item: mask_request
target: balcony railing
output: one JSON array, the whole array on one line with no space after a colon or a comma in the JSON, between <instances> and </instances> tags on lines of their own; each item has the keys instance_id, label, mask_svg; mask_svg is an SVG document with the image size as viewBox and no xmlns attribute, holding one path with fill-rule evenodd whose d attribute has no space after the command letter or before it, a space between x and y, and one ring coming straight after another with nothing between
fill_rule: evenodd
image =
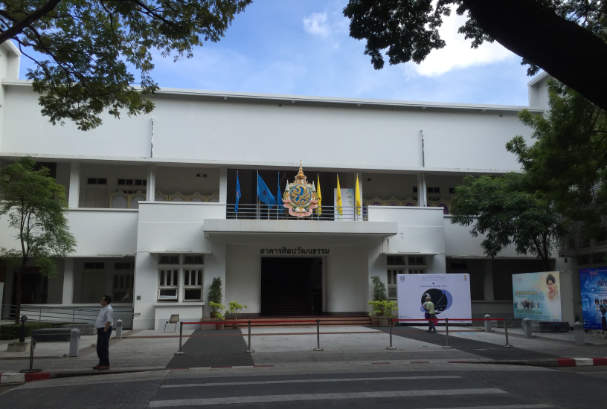
<instances>
[{"instance_id":1,"label":"balcony railing","mask_svg":"<svg viewBox=\"0 0 607 409\"><path fill-rule=\"evenodd\" d=\"M305 217L299 217L291 216L286 208L282 206L271 206L264 204L239 204L237 213L234 204L228 204L226 208L226 219L232 219L255 220L307 220L330 221L368 221L368 210L366 206L360 207L356 213L355 208L351 206L342 206L341 213L337 210L335 206L322 206L320 212L314 209L312 215Z\"/></svg>"}]
</instances>

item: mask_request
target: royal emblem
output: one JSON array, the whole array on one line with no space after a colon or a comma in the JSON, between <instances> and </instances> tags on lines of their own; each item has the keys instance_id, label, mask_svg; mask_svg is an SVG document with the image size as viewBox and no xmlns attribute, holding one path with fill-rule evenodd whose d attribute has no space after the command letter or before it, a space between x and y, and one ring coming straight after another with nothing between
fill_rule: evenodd
<instances>
[{"instance_id":1,"label":"royal emblem","mask_svg":"<svg viewBox=\"0 0 607 409\"><path fill-rule=\"evenodd\" d=\"M308 183L307 178L303 172L302 166L300 165L298 174L297 174L293 183L286 182L287 184L282 198L284 207L289 208L289 214L296 217L306 217L311 215L313 210L318 207L318 199L314 183Z\"/></svg>"}]
</instances>

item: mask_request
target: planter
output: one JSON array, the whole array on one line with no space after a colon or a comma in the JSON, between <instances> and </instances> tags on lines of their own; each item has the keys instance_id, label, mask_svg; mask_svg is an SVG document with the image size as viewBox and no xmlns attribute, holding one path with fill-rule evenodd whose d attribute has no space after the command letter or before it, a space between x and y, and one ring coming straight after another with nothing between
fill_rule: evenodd
<instances>
[{"instance_id":1,"label":"planter","mask_svg":"<svg viewBox=\"0 0 607 409\"><path fill-rule=\"evenodd\" d=\"M379 323L377 324L381 327L388 327L390 323L389 321L390 319L389 317L381 316L382 317L378 317Z\"/></svg>"},{"instance_id":2,"label":"planter","mask_svg":"<svg viewBox=\"0 0 607 409\"><path fill-rule=\"evenodd\" d=\"M379 317L373 315L370 317L371 321L371 325L372 327L376 327L379 326Z\"/></svg>"},{"instance_id":3,"label":"planter","mask_svg":"<svg viewBox=\"0 0 607 409\"><path fill-rule=\"evenodd\" d=\"M223 330L224 328L224 322L218 322L214 325L216 326L216 330Z\"/></svg>"}]
</instances>

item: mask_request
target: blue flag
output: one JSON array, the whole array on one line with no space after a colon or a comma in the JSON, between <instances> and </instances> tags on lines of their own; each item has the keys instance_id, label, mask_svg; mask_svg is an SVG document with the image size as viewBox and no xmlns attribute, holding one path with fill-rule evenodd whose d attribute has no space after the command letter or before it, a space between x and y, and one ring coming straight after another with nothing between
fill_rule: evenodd
<instances>
[{"instance_id":1,"label":"blue flag","mask_svg":"<svg viewBox=\"0 0 607 409\"><path fill-rule=\"evenodd\" d=\"M258 200L266 204L271 208L276 204L276 200L274 196L265 182L259 174L257 174L257 194Z\"/></svg>"},{"instance_id":2,"label":"blue flag","mask_svg":"<svg viewBox=\"0 0 607 409\"><path fill-rule=\"evenodd\" d=\"M241 192L239 178L238 171L237 173L236 183L235 202L235 213L238 213L239 203L241 196Z\"/></svg>"},{"instance_id":3,"label":"blue flag","mask_svg":"<svg viewBox=\"0 0 607 409\"><path fill-rule=\"evenodd\" d=\"M280 183L281 182L280 177L280 172L278 172L277 190L276 205L278 206L278 210L280 211L284 209L283 207L281 190Z\"/></svg>"}]
</instances>

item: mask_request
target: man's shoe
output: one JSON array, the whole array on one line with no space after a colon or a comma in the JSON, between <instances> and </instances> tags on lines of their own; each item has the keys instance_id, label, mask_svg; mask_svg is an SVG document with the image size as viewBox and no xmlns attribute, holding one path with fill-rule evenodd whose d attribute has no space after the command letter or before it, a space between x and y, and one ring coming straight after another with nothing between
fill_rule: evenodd
<instances>
[{"instance_id":1,"label":"man's shoe","mask_svg":"<svg viewBox=\"0 0 607 409\"><path fill-rule=\"evenodd\" d=\"M99 365L94 369L101 370L107 370L111 367L104 365Z\"/></svg>"},{"instance_id":2,"label":"man's shoe","mask_svg":"<svg viewBox=\"0 0 607 409\"><path fill-rule=\"evenodd\" d=\"M100 366L101 365L97 365L93 367L94 370L98 370Z\"/></svg>"}]
</instances>

